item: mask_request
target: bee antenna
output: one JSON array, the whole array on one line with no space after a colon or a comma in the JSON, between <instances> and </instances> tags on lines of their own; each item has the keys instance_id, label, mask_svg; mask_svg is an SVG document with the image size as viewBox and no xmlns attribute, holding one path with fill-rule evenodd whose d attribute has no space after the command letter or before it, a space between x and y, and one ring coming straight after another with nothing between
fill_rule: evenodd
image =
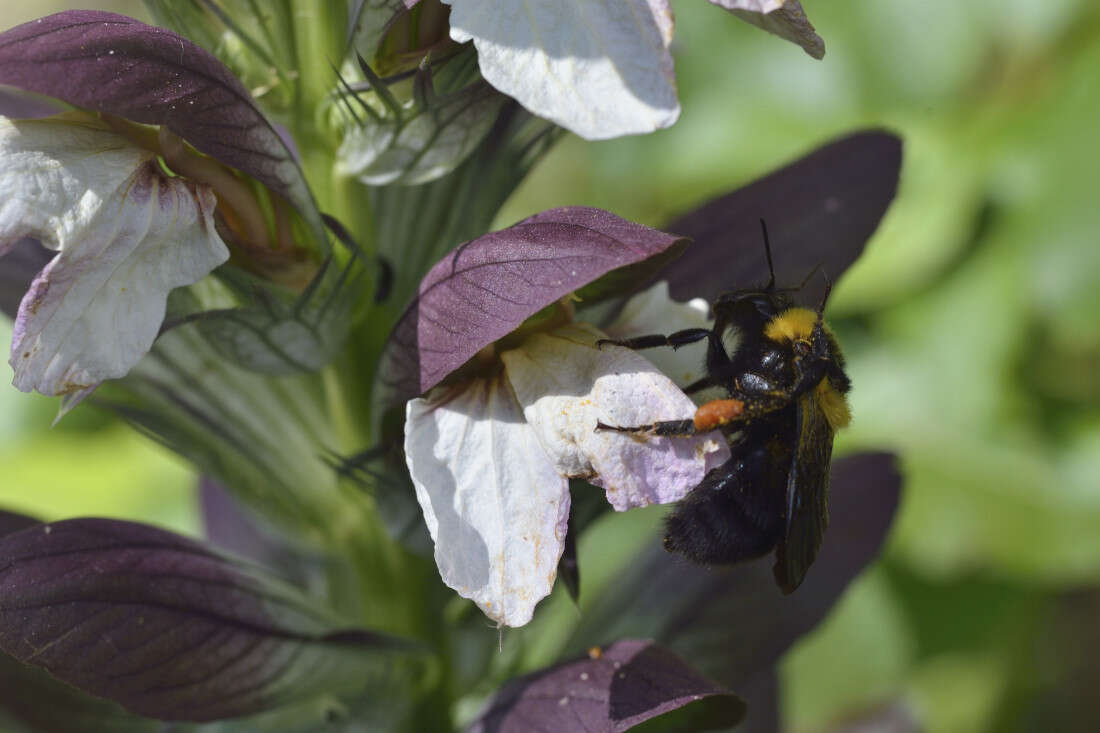
<instances>
[{"instance_id":1,"label":"bee antenna","mask_svg":"<svg viewBox=\"0 0 1100 733\"><path fill-rule=\"evenodd\" d=\"M800 291L804 289L808 283L822 268L821 263L818 263L807 275L797 288L792 288L791 291ZM828 279L826 275L826 280L828 283Z\"/></svg>"},{"instance_id":2,"label":"bee antenna","mask_svg":"<svg viewBox=\"0 0 1100 733\"><path fill-rule=\"evenodd\" d=\"M761 226L767 262L769 270L769 281L764 290L769 291L773 290L775 285L775 276L769 238L765 220L761 217L759 221Z\"/></svg>"},{"instance_id":3,"label":"bee antenna","mask_svg":"<svg viewBox=\"0 0 1100 733\"><path fill-rule=\"evenodd\" d=\"M825 281L825 288L818 310L819 319L823 317L823 312L832 288L832 284L831 280L826 273L823 272L823 276Z\"/></svg>"}]
</instances>

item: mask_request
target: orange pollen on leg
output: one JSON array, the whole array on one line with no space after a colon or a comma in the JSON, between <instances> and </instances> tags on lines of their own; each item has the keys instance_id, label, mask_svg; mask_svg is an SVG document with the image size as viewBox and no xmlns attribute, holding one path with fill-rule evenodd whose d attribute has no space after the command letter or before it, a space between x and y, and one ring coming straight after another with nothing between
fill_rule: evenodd
<instances>
[{"instance_id":1,"label":"orange pollen on leg","mask_svg":"<svg viewBox=\"0 0 1100 733\"><path fill-rule=\"evenodd\" d=\"M728 423L742 415L744 408L744 402L734 399L725 399L723 400L714 400L701 405L697 410L693 419L695 430L700 431L708 431Z\"/></svg>"}]
</instances>

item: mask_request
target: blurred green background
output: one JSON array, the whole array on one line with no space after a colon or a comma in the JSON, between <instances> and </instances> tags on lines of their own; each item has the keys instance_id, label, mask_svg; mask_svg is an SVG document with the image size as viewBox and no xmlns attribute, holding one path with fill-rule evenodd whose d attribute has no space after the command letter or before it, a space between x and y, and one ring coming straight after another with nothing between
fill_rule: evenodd
<instances>
[{"instance_id":1,"label":"blurred green background","mask_svg":"<svg viewBox=\"0 0 1100 733\"><path fill-rule=\"evenodd\" d=\"M854 128L876 124L899 132L906 144L900 195L861 262L838 284L829 312L850 362L855 423L838 441L839 452L886 446L902 453L907 479L904 503L884 557L854 585L826 622L788 655L781 668L785 720L792 731L823 731L882 710L907 709L928 731L1100 731L1100 329L1100 5L1091 0L805 0L804 7L828 46L823 63L701 1L677 1L676 57L684 113L676 127L647 137L592 144L569 138L551 153L500 214L500 225L554 205L586 203L654 226ZM0 393L0 505L51 518L90 514L140 518L191 533L196 529L193 477L184 464L94 409L80 409L50 430L56 402L3 389ZM5 0L0 18L7 27L66 5ZM96 3L100 7L145 17L139 2Z\"/></svg>"}]
</instances>

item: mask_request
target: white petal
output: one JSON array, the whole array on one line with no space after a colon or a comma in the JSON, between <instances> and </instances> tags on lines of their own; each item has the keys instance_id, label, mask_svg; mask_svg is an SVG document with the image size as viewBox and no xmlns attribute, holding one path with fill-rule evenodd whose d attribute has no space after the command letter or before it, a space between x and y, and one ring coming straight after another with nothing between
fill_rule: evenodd
<instances>
[{"instance_id":1,"label":"white petal","mask_svg":"<svg viewBox=\"0 0 1100 733\"><path fill-rule=\"evenodd\" d=\"M631 426L692 417L696 405L641 355L616 345L596 349L595 342L603 335L586 324L574 324L547 334L532 335L519 347L501 354L509 381L542 445L559 471L571 477L583 477L606 489L608 500L616 510L677 501L700 482L706 471L729 458L728 447L719 432L688 438L651 437L643 439L611 431L595 431L598 420L610 425Z\"/></svg>"},{"instance_id":2,"label":"white petal","mask_svg":"<svg viewBox=\"0 0 1100 733\"><path fill-rule=\"evenodd\" d=\"M137 148L123 138L93 123L79 123L67 118L15 121L0 118L0 254L25 235L60 253L37 275L18 312L10 359L18 389L58 395L85 389L103 380L123 376L149 350L163 319L167 294L173 288L194 283L228 258L228 251L214 229L213 212L217 201L209 188L163 175L152 153Z\"/></svg>"},{"instance_id":3,"label":"white petal","mask_svg":"<svg viewBox=\"0 0 1100 733\"><path fill-rule=\"evenodd\" d=\"M530 429L504 377L474 381L459 389L441 389L407 404L405 447L408 465L429 532L435 544L435 558L443 581L464 597L474 600L487 616L508 626L522 626L531 619L535 605L552 590L567 528L569 497L567 481L555 470Z\"/></svg>"},{"instance_id":4,"label":"white petal","mask_svg":"<svg viewBox=\"0 0 1100 733\"><path fill-rule=\"evenodd\" d=\"M551 120L585 138L595 140L648 132L674 124L679 115L672 58L668 50L673 21L667 0L443 0L451 5L451 37L458 42L474 41L482 74L491 85L516 99L534 114Z\"/></svg>"},{"instance_id":5,"label":"white petal","mask_svg":"<svg viewBox=\"0 0 1100 733\"><path fill-rule=\"evenodd\" d=\"M709 308L705 300L699 298L683 303L670 299L668 282L662 281L630 298L623 307L613 323L606 328L608 336L615 339L624 339L645 335L658 334L667 335L677 331L693 328L711 329L713 322L708 316ZM644 352L644 357L682 388L704 376L707 344L705 339L695 344L687 345L675 350L667 347L649 349Z\"/></svg>"},{"instance_id":6,"label":"white petal","mask_svg":"<svg viewBox=\"0 0 1100 733\"><path fill-rule=\"evenodd\" d=\"M726 9L743 20L800 46L808 54L817 59L823 58L825 51L824 42L807 18L798 0L708 0L712 3Z\"/></svg>"}]
</instances>

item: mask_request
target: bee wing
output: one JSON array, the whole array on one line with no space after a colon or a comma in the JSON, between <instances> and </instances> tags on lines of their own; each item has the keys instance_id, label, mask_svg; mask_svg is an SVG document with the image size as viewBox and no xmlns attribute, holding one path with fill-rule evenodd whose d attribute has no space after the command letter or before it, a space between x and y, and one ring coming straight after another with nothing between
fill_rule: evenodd
<instances>
[{"instance_id":1,"label":"bee wing","mask_svg":"<svg viewBox=\"0 0 1100 733\"><path fill-rule=\"evenodd\" d=\"M778 545L776 562L773 570L778 584L784 593L791 593L800 585L807 571L816 558L828 521L828 495L829 471L833 441L833 431L822 410L814 389L798 398L796 406L796 447L787 479L786 494L786 530Z\"/></svg>"}]
</instances>

